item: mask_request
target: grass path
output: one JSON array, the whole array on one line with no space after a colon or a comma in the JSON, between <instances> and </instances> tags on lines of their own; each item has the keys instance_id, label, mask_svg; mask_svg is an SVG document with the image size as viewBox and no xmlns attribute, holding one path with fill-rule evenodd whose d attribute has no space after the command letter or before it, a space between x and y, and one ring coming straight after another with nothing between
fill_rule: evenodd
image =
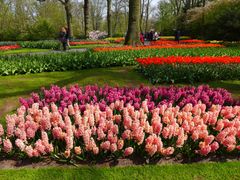
<instances>
[{"instance_id":1,"label":"grass path","mask_svg":"<svg viewBox=\"0 0 240 180\"><path fill-rule=\"evenodd\" d=\"M236 180L240 179L240 162L223 162L219 163L207 163L191 164L157 165L138 166L122 167L112 167L114 168L103 167L99 168L95 167L83 167L75 168L71 167L67 168L47 168L25 169L4 170L0 170L0 180L11 179L16 179L29 180L27 179L41 180L45 178L52 180L79 179L77 180L83 179L87 180L90 179L99 180L97 179L108 180L116 179L137 180L165 179L170 180L212 180Z\"/></svg>"},{"instance_id":2,"label":"grass path","mask_svg":"<svg viewBox=\"0 0 240 180\"><path fill-rule=\"evenodd\" d=\"M44 52L48 52L52 50L48 49L44 49L30 48L29 48L23 48L19 49L13 50L4 51L0 51L0 55L6 55L21 54L35 53Z\"/></svg>"}]
</instances>

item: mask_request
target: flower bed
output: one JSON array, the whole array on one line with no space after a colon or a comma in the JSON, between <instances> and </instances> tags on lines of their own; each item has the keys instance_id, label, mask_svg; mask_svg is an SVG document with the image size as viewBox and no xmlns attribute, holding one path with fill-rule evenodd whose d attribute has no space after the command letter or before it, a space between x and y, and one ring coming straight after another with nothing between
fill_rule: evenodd
<instances>
[{"instance_id":1,"label":"flower bed","mask_svg":"<svg viewBox=\"0 0 240 180\"><path fill-rule=\"evenodd\" d=\"M16 49L22 48L18 45L3 45L5 46L0 46L0 51L3 51Z\"/></svg>"},{"instance_id":2,"label":"flower bed","mask_svg":"<svg viewBox=\"0 0 240 180\"><path fill-rule=\"evenodd\" d=\"M109 157L115 158L132 156L134 154L144 158L152 157L173 156L180 154L188 156L189 158L197 155L205 156L209 154L230 153L234 154L240 151L240 106L229 106L213 105L208 109L205 104L199 102L194 105L190 103L181 108L177 106L168 105L164 104L151 110L148 107L148 99L140 102L140 106L137 111L134 106L130 104L124 105L124 101L116 101L112 103L102 111L98 103L94 104L85 104L85 110L78 103L70 104L61 114L57 104L52 103L49 107L40 107L37 102L27 109L23 106L17 110L17 114L9 115L6 117L7 123L5 131L0 124L1 149L1 153L18 155L22 157L39 157L50 156L59 160L63 159L84 160L91 160L95 159L102 160Z\"/></svg>"},{"instance_id":3,"label":"flower bed","mask_svg":"<svg viewBox=\"0 0 240 180\"><path fill-rule=\"evenodd\" d=\"M111 37L113 38L107 38L104 40L110 41L112 43L121 43L126 39L123 37L115 37L117 38Z\"/></svg>"},{"instance_id":4,"label":"flower bed","mask_svg":"<svg viewBox=\"0 0 240 180\"><path fill-rule=\"evenodd\" d=\"M72 46L81 45L92 45L95 44L93 45L98 44L109 44L109 42L105 41L82 41L78 42L70 42L71 47Z\"/></svg>"},{"instance_id":5,"label":"flower bed","mask_svg":"<svg viewBox=\"0 0 240 180\"><path fill-rule=\"evenodd\" d=\"M1 76L22 74L31 73L49 72L60 71L77 70L95 68L111 67L120 66L130 66L137 65L136 58L154 57L161 56L169 56L173 55L186 56L240 56L240 51L236 48L194 48L190 49L149 49L129 51L96 52L89 51L87 52L76 52L58 53L50 54L22 55L0 56L0 74Z\"/></svg>"},{"instance_id":6,"label":"flower bed","mask_svg":"<svg viewBox=\"0 0 240 180\"><path fill-rule=\"evenodd\" d=\"M177 45L170 45L160 46L156 45L154 46L143 46L135 47L131 46L115 47L110 47L96 48L92 49L96 52L100 52L113 51L120 51L137 50L154 49L163 49L174 48L201 48L218 47L225 47L219 44L179 44Z\"/></svg>"},{"instance_id":7,"label":"flower bed","mask_svg":"<svg viewBox=\"0 0 240 180\"><path fill-rule=\"evenodd\" d=\"M81 106L81 110L85 108L85 104L94 104L98 103L101 110L106 110L106 107L113 103L117 101L123 101L124 105L130 104L133 105L136 110L138 110L143 100L148 99L148 104L149 111L164 104L168 105L170 104L177 105L182 108L184 106L189 103L196 105L199 101L203 102L206 106L208 108L216 104L225 106L230 105L240 105L240 102L234 100L229 92L223 89L214 89L207 86L191 87L181 87L183 88L173 86L169 87L155 87L151 88L142 86L138 88L116 87L111 87L107 86L103 87L93 86L87 86L84 88L77 86L72 86L69 90L65 88L61 88L57 86L53 86L49 89L42 88L41 93L32 93L31 98L25 99L21 98L20 103L27 108L32 106L34 103L38 103L41 107L45 106L50 107L50 104L53 103L58 104L60 112L61 112L71 104L77 103Z\"/></svg>"},{"instance_id":8,"label":"flower bed","mask_svg":"<svg viewBox=\"0 0 240 180\"><path fill-rule=\"evenodd\" d=\"M219 57L210 57L206 56L202 57L181 56L171 56L167 57L162 57L144 58L140 58L136 61L142 65L148 65L153 64L157 65L166 64L176 64L174 63L181 64L206 64L204 63L213 64L219 63L228 64L234 63L239 64L240 62L240 56L236 57L225 56Z\"/></svg>"},{"instance_id":9,"label":"flower bed","mask_svg":"<svg viewBox=\"0 0 240 180\"><path fill-rule=\"evenodd\" d=\"M187 44L199 44L197 43L201 44L205 44L205 41L203 40L194 39L184 40L180 40L179 43L177 41L171 40L161 39L156 41L152 41L151 40L150 45L156 46L155 45L163 46L164 45L172 45Z\"/></svg>"},{"instance_id":10,"label":"flower bed","mask_svg":"<svg viewBox=\"0 0 240 180\"><path fill-rule=\"evenodd\" d=\"M240 79L240 57L230 57L226 56L222 57L176 57L173 56L169 57L149 58L137 59L140 65L139 69L145 76L149 78L152 83L181 83L185 82L189 83L200 82L206 82L214 80L231 80Z\"/></svg>"}]
</instances>

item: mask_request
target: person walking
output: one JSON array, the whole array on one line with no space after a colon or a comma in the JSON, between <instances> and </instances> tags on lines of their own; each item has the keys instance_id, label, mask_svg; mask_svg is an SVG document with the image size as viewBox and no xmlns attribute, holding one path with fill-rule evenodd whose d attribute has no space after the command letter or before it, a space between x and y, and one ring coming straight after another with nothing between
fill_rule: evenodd
<instances>
[{"instance_id":1,"label":"person walking","mask_svg":"<svg viewBox=\"0 0 240 180\"><path fill-rule=\"evenodd\" d=\"M175 33L175 42L176 40L179 44L180 42L180 38L181 34L180 30L176 30Z\"/></svg>"},{"instance_id":2,"label":"person walking","mask_svg":"<svg viewBox=\"0 0 240 180\"><path fill-rule=\"evenodd\" d=\"M59 34L59 40L62 44L64 52L65 51L67 50L67 38L66 40L67 33L65 28L63 27L62 27Z\"/></svg>"},{"instance_id":3,"label":"person walking","mask_svg":"<svg viewBox=\"0 0 240 180\"><path fill-rule=\"evenodd\" d=\"M70 38L70 34L69 30L67 26L65 26L66 34L67 47L70 48L70 42L69 44Z\"/></svg>"}]
</instances>

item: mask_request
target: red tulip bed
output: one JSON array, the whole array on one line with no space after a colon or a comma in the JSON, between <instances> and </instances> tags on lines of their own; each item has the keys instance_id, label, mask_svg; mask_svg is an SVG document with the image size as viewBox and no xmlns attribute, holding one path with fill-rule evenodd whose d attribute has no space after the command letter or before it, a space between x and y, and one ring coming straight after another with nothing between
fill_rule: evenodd
<instances>
[{"instance_id":1,"label":"red tulip bed","mask_svg":"<svg viewBox=\"0 0 240 180\"><path fill-rule=\"evenodd\" d=\"M231 57L227 56L219 57L198 57L184 56L186 57L178 56L172 56L168 57L163 57L143 58L136 59L139 64L139 70L153 83L181 83L188 82L186 83L202 82L206 82L216 80L231 80L240 79L240 57Z\"/></svg>"},{"instance_id":2,"label":"red tulip bed","mask_svg":"<svg viewBox=\"0 0 240 180\"><path fill-rule=\"evenodd\" d=\"M198 48L203 48L220 47L225 47L219 44L208 44L204 43L190 44L175 44L175 43L172 45L173 44L169 45L170 44L164 45L159 45L141 46L137 46L135 47L131 46L113 47L104 47L94 48L93 50L96 52L101 52L116 51L120 51L137 50L155 49L175 49L173 48L181 49Z\"/></svg>"},{"instance_id":3,"label":"red tulip bed","mask_svg":"<svg viewBox=\"0 0 240 180\"><path fill-rule=\"evenodd\" d=\"M166 45L171 45L186 44L199 44L197 43L201 44L204 44L205 42L204 40L192 39L184 40L180 40L179 43L176 41L170 40L160 39L162 40L152 41L151 40L150 45L161 45L159 46Z\"/></svg>"},{"instance_id":4,"label":"red tulip bed","mask_svg":"<svg viewBox=\"0 0 240 180\"><path fill-rule=\"evenodd\" d=\"M2 45L4 46L0 46L0 51L4 51L8 50L19 49L22 47L18 45Z\"/></svg>"},{"instance_id":5,"label":"red tulip bed","mask_svg":"<svg viewBox=\"0 0 240 180\"><path fill-rule=\"evenodd\" d=\"M75 162L79 160L89 161L96 160L103 160L107 158L115 158L137 156L144 158L159 158L167 156L173 157L179 154L189 157L219 154L237 154L240 150L240 103L232 99L230 93L223 89L213 89L202 86L198 88L189 87L181 88L170 87L168 88L162 87L156 88L142 87L133 89L129 88L108 87L102 88L95 86L89 86L85 88L74 86L69 89L54 86L49 90L43 89L43 94L32 94L32 99L21 100L22 106L17 109L17 113L6 116L6 129L0 124L0 153L4 156L14 155L24 158L38 158L51 157L64 162L70 161ZM180 105L177 96L181 94L190 101ZM171 101L164 100L167 96L172 97ZM224 100L219 104L215 98ZM208 100L210 104L205 104ZM137 107L134 102L138 103Z\"/></svg>"}]
</instances>

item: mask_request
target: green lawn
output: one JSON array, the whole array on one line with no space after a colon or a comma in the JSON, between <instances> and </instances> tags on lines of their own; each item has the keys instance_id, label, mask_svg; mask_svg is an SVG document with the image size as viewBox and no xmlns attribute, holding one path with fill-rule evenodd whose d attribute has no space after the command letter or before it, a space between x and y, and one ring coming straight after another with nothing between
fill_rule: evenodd
<instances>
[{"instance_id":1,"label":"green lawn","mask_svg":"<svg viewBox=\"0 0 240 180\"><path fill-rule=\"evenodd\" d=\"M151 85L142 75L137 72L131 67L116 67L114 68L108 68L84 70L79 71L59 72L53 72L36 74L32 74L13 76L1 76L0 79L0 122L4 123L4 118L6 114L11 112L17 108L18 104L18 98L24 96L28 96L31 92L35 91L39 91L42 86L48 87L52 84L56 84L60 86L65 86L77 83L83 86L90 84L94 84L103 85L107 84L113 86L117 85L122 86L139 86L140 84ZM240 97L240 81L220 81L208 83L213 87L222 87L228 89L236 97Z\"/></svg>"},{"instance_id":2,"label":"green lawn","mask_svg":"<svg viewBox=\"0 0 240 180\"><path fill-rule=\"evenodd\" d=\"M223 162L219 163L198 163L193 164L155 165L138 166L122 167L115 167L111 168L105 167L82 167L76 168L70 167L66 168L55 168L51 167L47 168L25 169L4 170L0 170L0 180L11 179L21 179L25 180L29 179L40 180L47 178L48 180L55 179L53 180L74 179L86 179L84 180L92 179L96 180L101 179L106 180L111 179L142 180L158 179L187 180L219 180L223 179L226 180L236 180L240 179L240 162Z\"/></svg>"},{"instance_id":3,"label":"green lawn","mask_svg":"<svg viewBox=\"0 0 240 180\"><path fill-rule=\"evenodd\" d=\"M15 54L30 53L43 52L51 51L49 50L51 49L40 49L26 48L22 48L20 49L12 50L4 51L0 51L0 55L4 55Z\"/></svg>"}]
</instances>

